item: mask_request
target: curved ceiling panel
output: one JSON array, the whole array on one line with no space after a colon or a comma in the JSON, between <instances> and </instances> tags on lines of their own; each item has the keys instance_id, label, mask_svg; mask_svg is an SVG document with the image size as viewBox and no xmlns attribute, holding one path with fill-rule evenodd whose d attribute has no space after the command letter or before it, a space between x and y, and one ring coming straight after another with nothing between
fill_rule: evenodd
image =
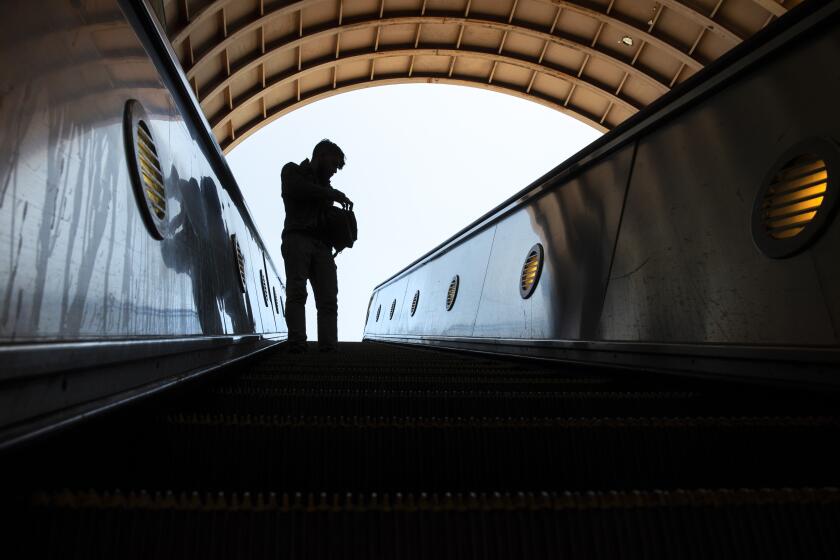
<instances>
[{"instance_id":1,"label":"curved ceiling panel","mask_svg":"<svg viewBox=\"0 0 840 560\"><path fill-rule=\"evenodd\" d=\"M487 89L527 99L566 113L602 131L608 131L792 7L798 0L302 0L296 2L263 0L163 0L166 29L218 141L225 153L268 122L310 102L344 92L378 85L419 82L456 84Z\"/></svg>"}]
</instances>

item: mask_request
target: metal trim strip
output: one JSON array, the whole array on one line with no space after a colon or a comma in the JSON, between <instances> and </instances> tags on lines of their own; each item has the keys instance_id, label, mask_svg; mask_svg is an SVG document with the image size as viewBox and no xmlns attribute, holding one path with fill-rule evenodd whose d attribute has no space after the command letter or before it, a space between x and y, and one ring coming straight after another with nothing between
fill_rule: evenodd
<instances>
[{"instance_id":1,"label":"metal trim strip","mask_svg":"<svg viewBox=\"0 0 840 560\"><path fill-rule=\"evenodd\" d=\"M0 451L33 438L39 437L160 392L254 356L282 344L283 340L273 340L267 337L249 336L243 337L242 344L217 344L201 350L187 347L177 348L168 354L146 355L146 360L153 357L158 360L157 369L174 371L148 383L95 399L79 403L63 409L47 412L8 426L0 427ZM80 377L94 372L123 370L129 361L114 361L109 366L77 372ZM199 355L205 356L204 364L186 369L174 363L185 353L191 353L188 361L182 363L200 364ZM178 344L196 340L192 338L184 340L158 341ZM79 344L60 344L56 351L64 350L66 346L78 346ZM122 346L134 344L138 341L122 341ZM96 351L97 343L87 343ZM142 362L139 366L148 369L148 365ZM32 345L19 345L26 348ZM234 337L216 337L220 339Z\"/></svg>"},{"instance_id":2,"label":"metal trim strip","mask_svg":"<svg viewBox=\"0 0 840 560\"><path fill-rule=\"evenodd\" d=\"M483 338L407 335L366 335L364 340L384 343L427 346L437 348L529 359L534 359L626 370L684 375L731 380L738 379L817 388L821 387L840 388L840 377L836 374L840 361L840 349L828 347L782 347L738 345L625 342L597 342L570 340Z\"/></svg>"},{"instance_id":3,"label":"metal trim strip","mask_svg":"<svg viewBox=\"0 0 840 560\"><path fill-rule=\"evenodd\" d=\"M0 383L57 373L129 362L244 343L258 339L275 340L285 340L285 333L267 334L268 335L178 336L150 337L104 340L50 341L0 345L0 360L5 366L0 376Z\"/></svg>"}]
</instances>

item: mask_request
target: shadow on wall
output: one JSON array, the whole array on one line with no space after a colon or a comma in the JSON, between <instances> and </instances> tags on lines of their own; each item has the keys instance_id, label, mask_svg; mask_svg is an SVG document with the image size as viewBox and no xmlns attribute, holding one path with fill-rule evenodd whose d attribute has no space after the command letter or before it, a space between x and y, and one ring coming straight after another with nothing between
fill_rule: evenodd
<instances>
[{"instance_id":1,"label":"shadow on wall","mask_svg":"<svg viewBox=\"0 0 840 560\"><path fill-rule=\"evenodd\" d=\"M178 207L178 212L169 223L169 233L162 242L162 254L165 265L174 271L186 274L191 280L194 303L202 334L207 335L227 334L223 314L228 316L232 333L239 334L255 333L255 324L249 299L243 297L233 272L236 268L230 248L230 240L216 186L210 177L203 177L200 184L196 179L182 180L173 166L171 173L172 184L179 187L172 190L172 196Z\"/></svg>"}]
</instances>

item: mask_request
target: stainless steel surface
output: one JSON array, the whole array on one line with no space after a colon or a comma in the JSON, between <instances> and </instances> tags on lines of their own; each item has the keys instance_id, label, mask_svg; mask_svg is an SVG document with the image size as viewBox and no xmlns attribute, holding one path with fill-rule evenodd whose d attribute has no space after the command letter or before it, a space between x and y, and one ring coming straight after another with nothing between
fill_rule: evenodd
<instances>
[{"instance_id":1,"label":"stainless steel surface","mask_svg":"<svg viewBox=\"0 0 840 560\"><path fill-rule=\"evenodd\" d=\"M91 357L93 363L80 372L62 377L38 376L24 383L14 383L3 388L0 412L0 449L57 429L174 386L238 361L249 358L275 346L278 342L269 337L250 335L232 341L227 337L204 337L200 340L141 341L94 343L95 347L81 345L43 344L28 356L50 361L81 357L82 363ZM112 363L105 365L96 362L99 356ZM172 346L169 350L160 346Z\"/></svg>"},{"instance_id":2,"label":"stainless steel surface","mask_svg":"<svg viewBox=\"0 0 840 560\"><path fill-rule=\"evenodd\" d=\"M826 300L839 286L821 283L813 250L781 261L765 257L753 244L751 228L753 202L768 170L789 147L808 137L827 135L840 139L840 115L832 109L840 89L837 73L827 72L835 60L840 33L836 30L802 46L796 53L772 62L717 94L715 98L640 140L614 265L599 327L599 338L610 340L643 340L804 345L835 345L839 342L833 327L840 318L831 314ZM836 259L821 265L836 269Z\"/></svg>"},{"instance_id":3,"label":"stainless steel surface","mask_svg":"<svg viewBox=\"0 0 840 560\"><path fill-rule=\"evenodd\" d=\"M488 268L481 308L477 317L473 336L508 336L512 333L524 338L588 338L594 329L593 319L598 317L632 157L632 147L626 147L608 159L556 189L531 202L525 207L499 222L493 251ZM532 296L524 301L519 295L519 278L522 261L535 242L543 243L545 258L541 278Z\"/></svg>"},{"instance_id":4,"label":"stainless steel surface","mask_svg":"<svg viewBox=\"0 0 840 560\"><path fill-rule=\"evenodd\" d=\"M366 339L380 342L417 345L480 354L502 355L585 365L591 367L608 367L615 373L624 372L631 376L653 372L708 378L737 378L743 381L757 381L785 387L797 387L836 392L838 386L837 371L840 366L840 355L834 347L811 348L728 345L693 345L637 342L591 341L572 341L493 337L456 337L409 335L369 335Z\"/></svg>"},{"instance_id":5,"label":"stainless steel surface","mask_svg":"<svg viewBox=\"0 0 840 560\"><path fill-rule=\"evenodd\" d=\"M449 335L472 335L488 261L494 236L494 228L478 234L463 246L458 246L430 262L415 274L396 282L377 292L371 307L371 313L367 327L372 332L387 334L407 332L415 334L436 334L443 324L443 333ZM451 279L459 274L459 285L457 298L451 310L446 310L447 294ZM411 299L418 288L421 292L416 312L411 317ZM387 319L392 299L398 300L393 320ZM375 311L381 303L382 312L377 322Z\"/></svg>"},{"instance_id":6,"label":"stainless steel surface","mask_svg":"<svg viewBox=\"0 0 840 560\"><path fill-rule=\"evenodd\" d=\"M6 1L0 5L0 15L6 23L0 58L4 71L0 80L0 144L4 155L0 166L0 271L0 340L8 342L197 334L214 335L285 331L284 322L260 301L260 286L253 283L263 265L261 242L211 165L116 1L70 3L54 0L47 2ZM145 106L158 145L168 194L168 234L163 241L154 240L144 226L129 181L122 127L123 110L128 99L137 99ZM244 297L239 292L228 240L231 233L237 233L246 255L249 289ZM270 276L279 287L279 275L269 257Z\"/></svg>"},{"instance_id":7,"label":"stainless steel surface","mask_svg":"<svg viewBox=\"0 0 840 560\"><path fill-rule=\"evenodd\" d=\"M273 345L286 336L283 314L263 301L259 277L262 269L269 287L285 294L280 275L263 244L236 185L165 40L141 0L26 1L10 0L0 3L4 32L0 47L0 207L0 358L0 444L83 416L131 396L137 396ZM123 126L125 106L132 99L143 105L155 142L166 192L166 218L159 224L162 239L156 239L145 225L131 184ZM245 259L246 293L242 293L229 236L237 236Z\"/></svg>"},{"instance_id":8,"label":"stainless steel surface","mask_svg":"<svg viewBox=\"0 0 840 560\"><path fill-rule=\"evenodd\" d=\"M840 40L837 6L830 4L761 44L725 71L710 77L714 90L702 84L665 104L636 125L623 147L564 166L553 181L550 177L535 184L535 193L513 200L376 289L375 302L386 292L406 306L416 289L431 295L448 282L451 272L434 265L455 254L470 255L469 269L487 268L480 297L474 306L473 329L464 328L471 317L451 317L441 311L413 323L411 319L390 325L367 322L366 338L449 345L517 348L526 355L534 343L551 350L540 354L582 361L589 350L593 361L639 367L641 355L683 356L683 367L670 358L670 368L698 372L734 374L726 360L774 360L774 372L784 362L837 363L840 316L840 269L836 257L840 242L840 226L834 221L817 243L792 259L768 259L753 245L750 224L754 197L770 167L789 146L814 135L840 141L840 117L834 108L840 89L840 74L833 70ZM530 247L539 240L546 248L545 268L535 294L527 301L518 296L520 266ZM495 238L488 257L483 239L492 230ZM715 357L697 365L692 357L708 352ZM821 367L818 376L830 375L831 368Z\"/></svg>"},{"instance_id":9,"label":"stainless steel surface","mask_svg":"<svg viewBox=\"0 0 840 560\"><path fill-rule=\"evenodd\" d=\"M382 302L385 309L395 297L399 311L392 320L369 321L365 334L440 334L446 336L545 338L578 338L594 331L601 304L632 156L632 147L627 147L575 179L535 200L462 244L452 248L400 279L376 292L374 307ZM521 265L529 250L537 241L544 245L546 256L540 280L531 298L522 299L519 294ZM459 294L451 311L446 310L446 296L450 281L456 273L460 276ZM411 299L417 289L422 293L415 316L410 315Z\"/></svg>"}]
</instances>

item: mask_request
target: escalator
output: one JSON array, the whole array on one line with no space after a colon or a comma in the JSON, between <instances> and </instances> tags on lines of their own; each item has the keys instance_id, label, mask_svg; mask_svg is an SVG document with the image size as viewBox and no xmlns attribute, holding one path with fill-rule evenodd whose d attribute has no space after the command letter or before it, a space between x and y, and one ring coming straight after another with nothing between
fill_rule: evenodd
<instances>
[{"instance_id":1,"label":"escalator","mask_svg":"<svg viewBox=\"0 0 840 560\"><path fill-rule=\"evenodd\" d=\"M373 343L343 343L338 354L289 355L279 350L202 378L189 385L4 452L3 506L9 532L4 557L107 558L532 558L585 557L619 558L682 557L836 557L840 549L840 462L834 448L840 434L840 421L833 396L541 362L515 361Z\"/></svg>"}]
</instances>

